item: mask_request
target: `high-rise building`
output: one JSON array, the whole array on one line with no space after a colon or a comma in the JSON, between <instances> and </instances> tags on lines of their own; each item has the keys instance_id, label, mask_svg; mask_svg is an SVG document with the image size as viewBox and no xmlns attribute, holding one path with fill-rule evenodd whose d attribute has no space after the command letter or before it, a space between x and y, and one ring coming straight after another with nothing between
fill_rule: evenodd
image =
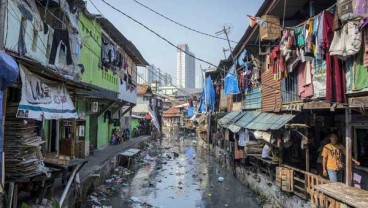
<instances>
[{"instance_id":1,"label":"high-rise building","mask_svg":"<svg viewBox=\"0 0 368 208\"><path fill-rule=\"evenodd\" d=\"M177 86L183 88L194 88L195 86L195 63L194 54L189 51L189 48L187 44L180 44L176 47L180 48L177 51Z\"/></svg>"},{"instance_id":2,"label":"high-rise building","mask_svg":"<svg viewBox=\"0 0 368 208\"><path fill-rule=\"evenodd\" d=\"M164 74L163 75L163 79L164 77L163 84L164 86L168 86L172 85L172 78L170 74L166 73Z\"/></svg>"}]
</instances>

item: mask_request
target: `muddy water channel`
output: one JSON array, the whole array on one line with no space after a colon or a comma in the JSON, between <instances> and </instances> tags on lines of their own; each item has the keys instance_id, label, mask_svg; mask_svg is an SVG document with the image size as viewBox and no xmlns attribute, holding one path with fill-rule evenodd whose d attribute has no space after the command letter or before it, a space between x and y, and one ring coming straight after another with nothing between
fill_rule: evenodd
<instances>
[{"instance_id":1,"label":"muddy water channel","mask_svg":"<svg viewBox=\"0 0 368 208\"><path fill-rule=\"evenodd\" d=\"M130 207L134 208L139 207L189 208L200 207L262 207L256 199L256 195L223 168L213 161L212 157L208 156L206 150L199 146L195 137L187 135L183 136L175 135L167 135L160 141L150 143L146 150L142 151L140 157L135 161L130 169L130 174L128 170L122 170L105 183L102 187L103 191L106 191L103 198L99 197L95 192L92 198L96 201L88 206L91 207ZM124 176L115 176L120 174Z\"/></svg>"}]
</instances>

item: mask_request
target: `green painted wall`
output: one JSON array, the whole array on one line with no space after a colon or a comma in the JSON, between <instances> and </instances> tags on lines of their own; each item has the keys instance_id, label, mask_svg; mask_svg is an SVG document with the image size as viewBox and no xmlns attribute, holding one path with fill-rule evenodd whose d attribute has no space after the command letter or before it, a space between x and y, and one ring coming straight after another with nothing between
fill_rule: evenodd
<instances>
[{"instance_id":1,"label":"green painted wall","mask_svg":"<svg viewBox=\"0 0 368 208\"><path fill-rule=\"evenodd\" d=\"M111 135L109 126L109 122L107 119L105 123L104 120L103 116L99 116L101 117L98 117L98 131L97 136L98 134L97 143L97 148L99 148L107 146L109 143L110 137Z\"/></svg>"},{"instance_id":2,"label":"green painted wall","mask_svg":"<svg viewBox=\"0 0 368 208\"><path fill-rule=\"evenodd\" d=\"M132 118L131 121L131 131L130 131L132 135L133 133L133 129L137 127L139 123L138 119L136 119Z\"/></svg>"},{"instance_id":3,"label":"green painted wall","mask_svg":"<svg viewBox=\"0 0 368 208\"><path fill-rule=\"evenodd\" d=\"M113 72L109 70L107 72L99 68L99 64L101 57L101 52L102 34L102 30L100 26L96 21L89 20L83 13L80 18L79 24L81 29L82 39L82 44L83 46L79 58L79 63L83 64L85 68L85 72L82 74L81 78L82 82L91 84L107 89L118 92L120 80L118 76L113 74Z\"/></svg>"}]
</instances>

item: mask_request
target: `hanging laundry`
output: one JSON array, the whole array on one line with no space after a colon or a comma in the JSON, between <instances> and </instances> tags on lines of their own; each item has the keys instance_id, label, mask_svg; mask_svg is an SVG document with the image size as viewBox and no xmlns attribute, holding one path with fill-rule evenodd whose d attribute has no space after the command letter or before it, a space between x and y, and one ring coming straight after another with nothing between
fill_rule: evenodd
<instances>
[{"instance_id":1,"label":"hanging laundry","mask_svg":"<svg viewBox=\"0 0 368 208\"><path fill-rule=\"evenodd\" d=\"M316 59L311 63L313 63L312 70L313 77L312 81L313 85L313 98L322 98L326 97L326 61L322 59Z\"/></svg>"},{"instance_id":2,"label":"hanging laundry","mask_svg":"<svg viewBox=\"0 0 368 208\"><path fill-rule=\"evenodd\" d=\"M367 13L368 15L368 0L354 0L353 3L353 13L358 16L362 17L366 15Z\"/></svg>"},{"instance_id":3,"label":"hanging laundry","mask_svg":"<svg viewBox=\"0 0 368 208\"><path fill-rule=\"evenodd\" d=\"M244 146L245 148L245 134L244 130L240 130L238 134L239 134L238 146L243 148Z\"/></svg>"},{"instance_id":4,"label":"hanging laundry","mask_svg":"<svg viewBox=\"0 0 368 208\"><path fill-rule=\"evenodd\" d=\"M311 67L312 67L310 62L306 62L304 63L300 63L298 67L298 77L297 75L298 89L299 95L303 101L305 99L313 96L313 88L311 76Z\"/></svg>"},{"instance_id":5,"label":"hanging laundry","mask_svg":"<svg viewBox=\"0 0 368 208\"><path fill-rule=\"evenodd\" d=\"M238 84L237 77L235 70L235 66L233 65L229 70L226 76L225 75L224 84L224 89L225 95L239 94L240 93Z\"/></svg>"},{"instance_id":6,"label":"hanging laundry","mask_svg":"<svg viewBox=\"0 0 368 208\"><path fill-rule=\"evenodd\" d=\"M313 56L314 49L315 45L313 43L313 29L314 21L313 19L309 19L307 22L307 24L305 26L306 30L305 35L306 42L305 51L308 57L309 56Z\"/></svg>"},{"instance_id":7,"label":"hanging laundry","mask_svg":"<svg viewBox=\"0 0 368 208\"><path fill-rule=\"evenodd\" d=\"M363 32L364 38L364 67L368 67L368 27L365 27Z\"/></svg>"},{"instance_id":8,"label":"hanging laundry","mask_svg":"<svg viewBox=\"0 0 368 208\"><path fill-rule=\"evenodd\" d=\"M316 59L320 60L324 59L324 51L322 50L323 32L323 19L324 15L322 14L325 12L322 12L318 17L318 27L316 35L316 50L315 55Z\"/></svg>"},{"instance_id":9,"label":"hanging laundry","mask_svg":"<svg viewBox=\"0 0 368 208\"><path fill-rule=\"evenodd\" d=\"M71 51L70 45L69 34L68 30L56 29L55 28L53 35L53 37L51 49L49 60L49 64L55 65L55 60L57 53L59 47L61 42L65 45L66 49L66 61L67 65L69 65L73 64L72 56Z\"/></svg>"},{"instance_id":10,"label":"hanging laundry","mask_svg":"<svg viewBox=\"0 0 368 208\"><path fill-rule=\"evenodd\" d=\"M354 81L353 90L358 91L358 90L362 90L366 88L368 88L368 68L364 66L364 51L363 48L357 56L355 62L355 66L353 72L354 73L355 73L353 77L354 77Z\"/></svg>"},{"instance_id":11,"label":"hanging laundry","mask_svg":"<svg viewBox=\"0 0 368 208\"><path fill-rule=\"evenodd\" d=\"M353 9L353 0L337 0L337 12L340 20L342 21L346 21L354 19L358 16L354 14Z\"/></svg>"},{"instance_id":12,"label":"hanging laundry","mask_svg":"<svg viewBox=\"0 0 368 208\"><path fill-rule=\"evenodd\" d=\"M329 52L329 48L330 48L334 33L333 28L333 15L326 11L322 14L324 15L323 20L323 36L322 47L325 52L326 56L326 101L329 102L333 102L346 103L346 96L345 91L346 93L345 74L343 68L343 61L338 59L336 56L331 56Z\"/></svg>"},{"instance_id":13,"label":"hanging laundry","mask_svg":"<svg viewBox=\"0 0 368 208\"><path fill-rule=\"evenodd\" d=\"M343 26L340 30L336 31L335 31L333 40L332 41L331 46L329 50L330 51L330 55L335 56L340 56L344 57L354 55L358 53L359 52L362 41L362 35L359 28L360 26L360 22L358 21L349 21L348 23Z\"/></svg>"},{"instance_id":14,"label":"hanging laundry","mask_svg":"<svg viewBox=\"0 0 368 208\"><path fill-rule=\"evenodd\" d=\"M303 26L300 26L294 29L294 33L297 45L297 47L301 47L301 48L305 46L304 28L304 24Z\"/></svg>"}]
</instances>

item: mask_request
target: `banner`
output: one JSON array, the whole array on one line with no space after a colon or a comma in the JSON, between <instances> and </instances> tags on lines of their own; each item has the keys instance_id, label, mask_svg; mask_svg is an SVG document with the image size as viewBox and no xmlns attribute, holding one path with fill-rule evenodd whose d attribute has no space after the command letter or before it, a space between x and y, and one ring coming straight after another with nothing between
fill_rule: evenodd
<instances>
[{"instance_id":1,"label":"banner","mask_svg":"<svg viewBox=\"0 0 368 208\"><path fill-rule=\"evenodd\" d=\"M31 119L42 120L42 116L45 119L63 119L78 118L78 116L65 84L48 80L32 73L27 70L26 67L20 64L20 72L22 84L22 94L20 103L18 108L17 115L18 118L27 118Z\"/></svg>"}]
</instances>

